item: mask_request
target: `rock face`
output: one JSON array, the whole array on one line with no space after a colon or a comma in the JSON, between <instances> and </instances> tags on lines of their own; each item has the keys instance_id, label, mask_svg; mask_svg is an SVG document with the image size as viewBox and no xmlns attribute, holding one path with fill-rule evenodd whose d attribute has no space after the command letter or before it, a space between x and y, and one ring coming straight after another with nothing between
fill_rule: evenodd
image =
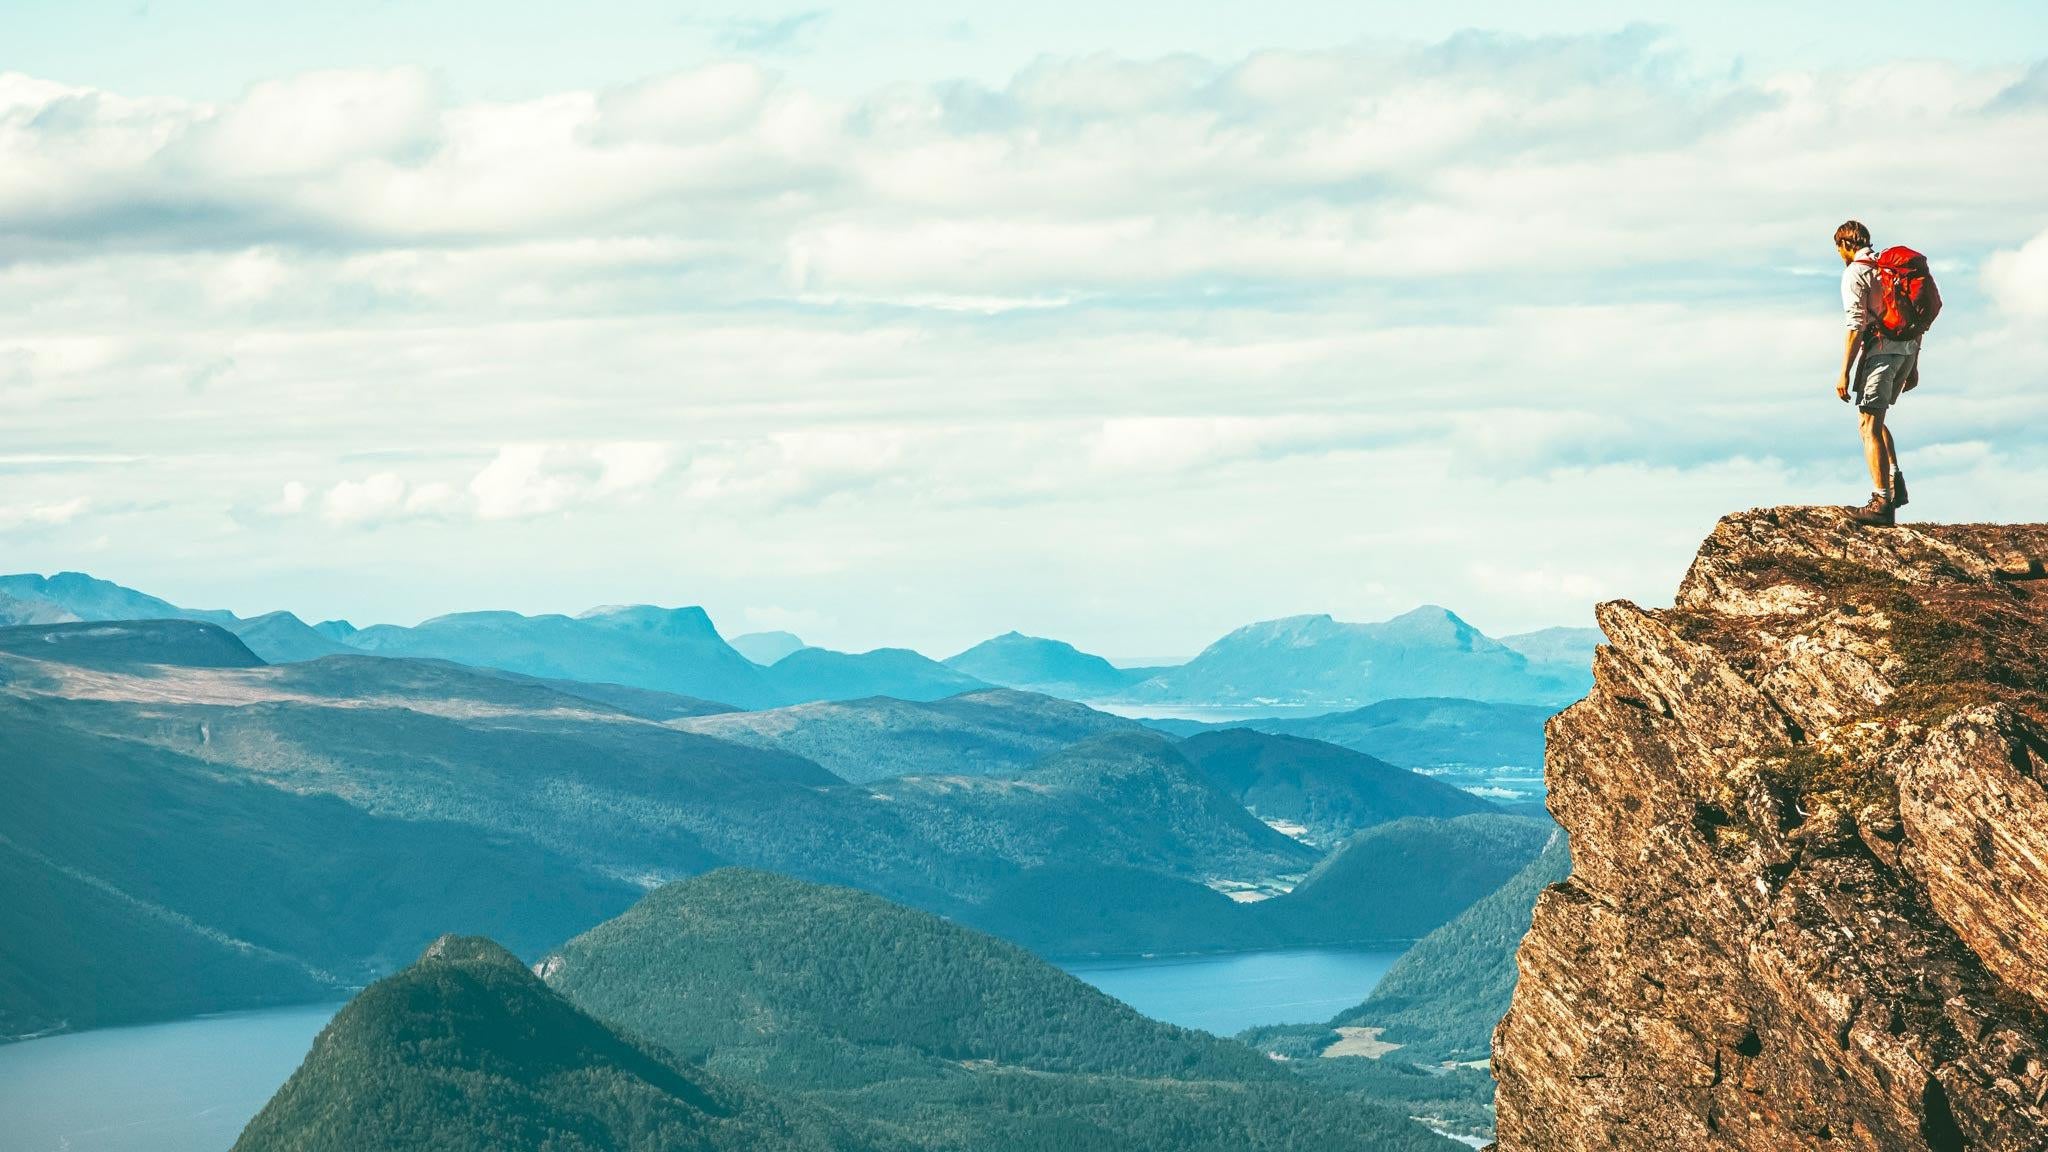
<instances>
[{"instance_id":1,"label":"rock face","mask_svg":"<svg viewBox=\"0 0 2048 1152\"><path fill-rule=\"evenodd\" d=\"M2048 668L2048 525L1858 528L1833 509L1775 509L1727 517L1704 544L1669 611L1605 604L1592 694L1551 721L1547 762L1550 808L1570 834L1573 874L1544 893L1518 955L1519 986L1495 1037L1499 1152L1595 1149L2039 1151L2048 1144Z\"/></svg>"}]
</instances>

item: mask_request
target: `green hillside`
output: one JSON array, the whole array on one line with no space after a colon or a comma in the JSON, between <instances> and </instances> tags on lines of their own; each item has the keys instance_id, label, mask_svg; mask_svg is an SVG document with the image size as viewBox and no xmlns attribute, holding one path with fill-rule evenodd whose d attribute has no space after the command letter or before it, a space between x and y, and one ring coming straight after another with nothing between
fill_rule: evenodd
<instances>
[{"instance_id":1,"label":"green hillside","mask_svg":"<svg viewBox=\"0 0 2048 1152\"><path fill-rule=\"evenodd\" d=\"M1200 883L1141 868L1096 864L1055 862L1025 870L1001 884L984 904L962 910L958 920L1023 945L1040 954L1060 958L1184 953L1195 951L1237 951L1316 943L1287 935L1267 917Z\"/></svg>"},{"instance_id":2,"label":"green hillside","mask_svg":"<svg viewBox=\"0 0 2048 1152\"><path fill-rule=\"evenodd\" d=\"M1550 822L1517 816L1478 813L1450 819L1407 818L1370 828L1345 842L1288 895L1252 906L1285 935L1328 942L1418 939L1442 925L1506 882L1540 853L1555 829Z\"/></svg>"},{"instance_id":3,"label":"green hillside","mask_svg":"<svg viewBox=\"0 0 2048 1152\"><path fill-rule=\"evenodd\" d=\"M1246 728L1331 742L1407 768L1515 766L1540 769L1543 762L1545 722L1557 709L1546 705L1511 704L1445 697L1418 697L1386 700L1346 712L1296 719L1268 719L1246 722Z\"/></svg>"},{"instance_id":4,"label":"green hillside","mask_svg":"<svg viewBox=\"0 0 2048 1152\"><path fill-rule=\"evenodd\" d=\"M1492 1030L1507 1010L1516 981L1515 950L1529 928L1535 901L1545 886L1563 881L1571 869L1565 837L1558 831L1539 856L1505 884L1417 943L1387 974L1364 1003L1338 1016L1331 1024L1382 1027L1382 1040L1402 1044L1401 1057L1422 1062L1484 1059L1490 1053Z\"/></svg>"},{"instance_id":5,"label":"green hillside","mask_svg":"<svg viewBox=\"0 0 2048 1152\"><path fill-rule=\"evenodd\" d=\"M18 1034L63 1024L78 1027L329 996L391 969L449 927L493 933L532 953L630 904L636 890L525 840L508 840L459 823L381 818L335 798L224 779L204 760L73 729L56 714L81 704L0 699L0 857L0 922L7 925L0 980L0 1034Z\"/></svg>"},{"instance_id":6,"label":"green hillside","mask_svg":"<svg viewBox=\"0 0 2048 1152\"><path fill-rule=\"evenodd\" d=\"M1199 734L1180 743L1179 751L1232 796L1263 819L1290 821L1305 826L1311 842L1331 845L1365 828L1408 816L1448 817L1492 811L1492 805L1458 788L1343 747L1319 741L1242 729L1229 729Z\"/></svg>"},{"instance_id":7,"label":"green hillside","mask_svg":"<svg viewBox=\"0 0 2048 1152\"><path fill-rule=\"evenodd\" d=\"M753 1087L731 1084L603 1025L550 991L514 957L486 939L445 937L408 969L365 990L323 1030L303 1064L242 1133L234 1152L652 1152L681 1148L699 1152L855 1152L903 1148L897 1141L870 1138L864 1126L805 1105L788 1105Z\"/></svg>"},{"instance_id":8,"label":"green hillside","mask_svg":"<svg viewBox=\"0 0 2048 1152\"><path fill-rule=\"evenodd\" d=\"M0 1043L52 1031L290 1003L340 999L349 990L339 981L298 960L249 945L171 911L139 901L91 875L58 863L46 855L0 834L0 952Z\"/></svg>"},{"instance_id":9,"label":"green hillside","mask_svg":"<svg viewBox=\"0 0 2048 1152\"><path fill-rule=\"evenodd\" d=\"M720 1075L743 1076L882 1123L924 1147L1183 1152L1235 1149L1439 1149L1452 1147L1395 1112L1352 1095L1316 1090L1244 1045L1150 1020L1013 945L866 894L745 870L724 870L660 889L618 918L579 937L541 965L548 983L590 1013L696 1059Z\"/></svg>"},{"instance_id":10,"label":"green hillside","mask_svg":"<svg viewBox=\"0 0 2048 1152\"><path fill-rule=\"evenodd\" d=\"M936 1075L963 1060L1054 1072L1114 1073L1147 1077L1277 1079L1285 1075L1246 1047L1150 1020L1014 945L853 889L810 884L761 871L727 869L662 887L617 917L572 940L541 966L549 984L602 1018L617 1021L679 1053L788 1084L845 1086L885 1075Z\"/></svg>"},{"instance_id":11,"label":"green hillside","mask_svg":"<svg viewBox=\"0 0 2048 1152\"><path fill-rule=\"evenodd\" d=\"M677 725L691 731L754 746L777 749L809 758L846 780L859 783L903 775L1003 775L1026 769L1054 752L1097 734L1135 728L1137 724L1062 699L1009 689L986 689L926 702L879 697L841 702L813 703L772 710L703 717Z\"/></svg>"}]
</instances>

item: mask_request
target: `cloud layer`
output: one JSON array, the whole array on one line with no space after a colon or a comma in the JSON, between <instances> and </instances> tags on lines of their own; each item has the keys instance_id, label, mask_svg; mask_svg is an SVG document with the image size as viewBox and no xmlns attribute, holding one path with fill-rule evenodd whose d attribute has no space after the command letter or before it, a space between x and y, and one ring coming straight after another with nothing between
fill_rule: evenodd
<instances>
[{"instance_id":1,"label":"cloud layer","mask_svg":"<svg viewBox=\"0 0 2048 1152\"><path fill-rule=\"evenodd\" d=\"M2048 112L2039 72L1882 59L1843 73L1708 74L1652 33L1535 41L1469 33L1432 46L1200 59L1045 58L998 88L964 82L830 98L741 59L603 90L503 103L453 103L425 71L310 73L262 83L226 105L149 99L0 75L0 527L16 567L90 567L192 600L399 619L488 604L557 609L634 598L706 603L728 630L801 615L825 642L949 648L1015 625L1130 654L1186 651L1249 617L1322 609L1359 618L1443 600L1497 630L1582 618L1595 596L1661 597L1715 513L1751 503L1858 496L1852 427L1830 392L1839 323L1828 233L1847 214L1933 254L1950 304L1898 430L1928 515L2045 518L2041 316L2048 313Z\"/></svg>"}]
</instances>

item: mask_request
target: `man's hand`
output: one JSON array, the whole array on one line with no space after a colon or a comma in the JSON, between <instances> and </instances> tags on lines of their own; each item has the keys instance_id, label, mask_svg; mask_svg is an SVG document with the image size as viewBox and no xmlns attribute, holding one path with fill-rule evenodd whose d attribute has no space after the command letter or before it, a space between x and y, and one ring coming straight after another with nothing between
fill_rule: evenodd
<instances>
[{"instance_id":1,"label":"man's hand","mask_svg":"<svg viewBox=\"0 0 2048 1152\"><path fill-rule=\"evenodd\" d=\"M1850 399L1849 376L1845 373L1838 378L1836 393L1839 399L1845 402Z\"/></svg>"}]
</instances>

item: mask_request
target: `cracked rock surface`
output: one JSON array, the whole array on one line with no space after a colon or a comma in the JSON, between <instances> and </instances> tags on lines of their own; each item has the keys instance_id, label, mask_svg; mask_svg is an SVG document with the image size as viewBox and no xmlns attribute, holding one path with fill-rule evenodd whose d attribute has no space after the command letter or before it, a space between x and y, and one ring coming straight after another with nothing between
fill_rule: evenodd
<instances>
[{"instance_id":1,"label":"cracked rock surface","mask_svg":"<svg viewBox=\"0 0 2048 1152\"><path fill-rule=\"evenodd\" d=\"M1494 1040L1499 1152L1599 1149L2040 1151L2048 1148L2048 578L2048 526L1928 525L1863 529L1838 510L1779 508L1725 517L1702 547L1669 610L1605 603L1592 693L1550 721L1546 770L1551 811L1570 834L1573 875L1544 893L1518 955L1520 982Z\"/></svg>"}]
</instances>

